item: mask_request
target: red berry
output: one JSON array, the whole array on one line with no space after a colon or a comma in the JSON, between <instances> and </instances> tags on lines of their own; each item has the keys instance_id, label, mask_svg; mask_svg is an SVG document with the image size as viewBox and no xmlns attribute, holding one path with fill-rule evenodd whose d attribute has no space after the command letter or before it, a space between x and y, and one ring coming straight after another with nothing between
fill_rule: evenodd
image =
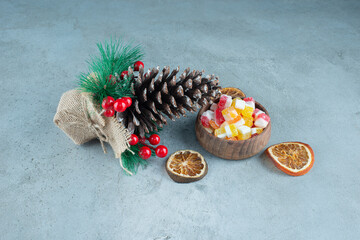
<instances>
[{"instance_id":1,"label":"red berry","mask_svg":"<svg viewBox=\"0 0 360 240\"><path fill-rule=\"evenodd\" d=\"M120 76L120 79L123 80L126 74L127 77L128 75L128 71L123 71Z\"/></svg>"},{"instance_id":2,"label":"red berry","mask_svg":"<svg viewBox=\"0 0 360 240\"><path fill-rule=\"evenodd\" d=\"M150 147L144 146L140 148L139 153L138 153L141 158L143 159L147 159L151 157L151 149L149 148Z\"/></svg>"},{"instance_id":3,"label":"red berry","mask_svg":"<svg viewBox=\"0 0 360 240\"><path fill-rule=\"evenodd\" d=\"M155 134L152 134L148 139L148 141L151 143L149 144L156 145L160 143L160 139L159 135Z\"/></svg>"},{"instance_id":4,"label":"red berry","mask_svg":"<svg viewBox=\"0 0 360 240\"><path fill-rule=\"evenodd\" d=\"M123 112L125 111L127 107L126 102L122 99L117 99L114 104L114 107L115 111L119 112Z\"/></svg>"},{"instance_id":5,"label":"red berry","mask_svg":"<svg viewBox=\"0 0 360 240\"><path fill-rule=\"evenodd\" d=\"M131 134L131 137L129 143L131 145L136 145L139 141L139 139L137 135L133 134Z\"/></svg>"},{"instance_id":6,"label":"red berry","mask_svg":"<svg viewBox=\"0 0 360 240\"><path fill-rule=\"evenodd\" d=\"M168 150L166 146L162 145L160 145L156 147L155 152L158 157L162 158L166 157L167 153L168 155Z\"/></svg>"},{"instance_id":7,"label":"red berry","mask_svg":"<svg viewBox=\"0 0 360 240\"><path fill-rule=\"evenodd\" d=\"M102 102L102 108L106 110L112 108L114 103L114 98L110 96L108 96L104 98Z\"/></svg>"},{"instance_id":8,"label":"red berry","mask_svg":"<svg viewBox=\"0 0 360 240\"><path fill-rule=\"evenodd\" d=\"M129 97L124 97L122 98L126 103L127 107L130 107L132 104L132 99Z\"/></svg>"},{"instance_id":9,"label":"red berry","mask_svg":"<svg viewBox=\"0 0 360 240\"><path fill-rule=\"evenodd\" d=\"M110 117L114 116L114 112L115 113L113 108L112 108L105 110L104 115L104 116L109 117Z\"/></svg>"},{"instance_id":10,"label":"red berry","mask_svg":"<svg viewBox=\"0 0 360 240\"><path fill-rule=\"evenodd\" d=\"M139 71L140 66L142 66L143 69L144 67L144 66L143 62L139 61L137 61L136 63L135 61L134 67L134 71Z\"/></svg>"}]
</instances>

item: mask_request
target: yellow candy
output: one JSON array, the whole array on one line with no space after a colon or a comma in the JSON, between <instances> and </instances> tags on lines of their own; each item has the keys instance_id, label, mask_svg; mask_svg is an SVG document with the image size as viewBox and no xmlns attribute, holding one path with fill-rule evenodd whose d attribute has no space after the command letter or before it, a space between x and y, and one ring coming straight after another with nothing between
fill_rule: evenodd
<instances>
[{"instance_id":1,"label":"yellow candy","mask_svg":"<svg viewBox=\"0 0 360 240\"><path fill-rule=\"evenodd\" d=\"M237 135L238 140L245 140L251 138L251 128L247 126L243 125L245 126L242 126L237 129L238 131L238 137Z\"/></svg>"},{"instance_id":2,"label":"yellow candy","mask_svg":"<svg viewBox=\"0 0 360 240\"><path fill-rule=\"evenodd\" d=\"M225 121L229 121L237 117L238 115L238 114L234 107L231 107L227 108L223 110L222 109L222 114L225 120Z\"/></svg>"},{"instance_id":3,"label":"yellow candy","mask_svg":"<svg viewBox=\"0 0 360 240\"><path fill-rule=\"evenodd\" d=\"M231 124L226 126L225 125L225 129L227 137L234 137L238 136L238 132L236 127L235 124Z\"/></svg>"},{"instance_id":4,"label":"yellow candy","mask_svg":"<svg viewBox=\"0 0 360 240\"><path fill-rule=\"evenodd\" d=\"M215 129L214 133L216 137L221 138L225 138L227 136L226 131L224 127L219 127L221 128Z\"/></svg>"},{"instance_id":5,"label":"yellow candy","mask_svg":"<svg viewBox=\"0 0 360 240\"><path fill-rule=\"evenodd\" d=\"M253 108L247 104L246 103L244 110L242 110L242 115L244 118L247 117L252 117L252 116L254 109L255 108Z\"/></svg>"},{"instance_id":6,"label":"yellow candy","mask_svg":"<svg viewBox=\"0 0 360 240\"><path fill-rule=\"evenodd\" d=\"M251 131L252 135L257 134L258 134L262 133L263 129L262 128L254 127L256 128L251 128Z\"/></svg>"},{"instance_id":7,"label":"yellow candy","mask_svg":"<svg viewBox=\"0 0 360 240\"><path fill-rule=\"evenodd\" d=\"M253 121L255 120L251 117L245 117L243 118L245 122L245 124L243 125L250 127L254 126L253 125Z\"/></svg>"}]
</instances>

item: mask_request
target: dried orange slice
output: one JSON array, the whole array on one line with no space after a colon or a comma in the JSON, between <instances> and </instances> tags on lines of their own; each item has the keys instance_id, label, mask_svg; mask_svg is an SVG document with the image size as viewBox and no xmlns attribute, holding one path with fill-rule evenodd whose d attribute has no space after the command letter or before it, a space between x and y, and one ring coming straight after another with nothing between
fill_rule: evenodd
<instances>
[{"instance_id":1,"label":"dried orange slice","mask_svg":"<svg viewBox=\"0 0 360 240\"><path fill-rule=\"evenodd\" d=\"M231 87L227 87L229 88L223 88L221 89L221 93L224 94L231 96L234 98L236 97L245 98L246 96L243 91L237 88Z\"/></svg>"},{"instance_id":2,"label":"dried orange slice","mask_svg":"<svg viewBox=\"0 0 360 240\"><path fill-rule=\"evenodd\" d=\"M183 183L187 183L197 181L203 178L207 174L208 168L207 164L205 160L201 154L195 151L189 150L181 150L172 154L168 159L166 163L166 168L167 172L172 179L176 182Z\"/></svg>"},{"instance_id":3,"label":"dried orange slice","mask_svg":"<svg viewBox=\"0 0 360 240\"><path fill-rule=\"evenodd\" d=\"M266 150L267 155L271 158L274 163L276 167L287 174L294 176L300 176L306 174L312 167L314 163L314 153L311 147L307 144L300 142L286 142L278 144L269 147Z\"/></svg>"}]
</instances>

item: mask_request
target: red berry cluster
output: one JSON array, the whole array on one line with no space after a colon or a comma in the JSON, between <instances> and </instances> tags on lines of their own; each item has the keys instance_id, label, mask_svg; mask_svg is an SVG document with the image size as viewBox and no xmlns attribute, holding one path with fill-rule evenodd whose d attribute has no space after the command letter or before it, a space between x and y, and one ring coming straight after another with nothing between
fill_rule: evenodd
<instances>
[{"instance_id":1,"label":"red berry cluster","mask_svg":"<svg viewBox=\"0 0 360 240\"><path fill-rule=\"evenodd\" d=\"M108 117L112 117L114 115L115 111L118 112L124 112L127 108L131 106L132 102L132 99L129 97L125 97L118 99L115 101L113 97L109 96L105 97L102 102L102 107L105 111L104 112L104 116Z\"/></svg>"},{"instance_id":2,"label":"red berry cluster","mask_svg":"<svg viewBox=\"0 0 360 240\"><path fill-rule=\"evenodd\" d=\"M160 143L160 139L159 135L155 134L153 134L148 138L140 138L136 135L132 133L129 143L131 145L135 145L139 143L139 142L144 146L140 148L138 155L143 159L147 159L151 157L151 150L152 148L155 152L156 156L163 158L168 154L168 150L166 146L162 145L160 145L155 148L150 146L145 143L147 139L151 145L157 145Z\"/></svg>"},{"instance_id":3,"label":"red berry cluster","mask_svg":"<svg viewBox=\"0 0 360 240\"><path fill-rule=\"evenodd\" d=\"M144 65L143 62L139 61L137 61L136 63L135 61L134 67L134 71L139 71L140 66L142 66L144 69ZM128 71L123 71L120 76L120 79L123 80L125 76L128 76Z\"/></svg>"}]
</instances>

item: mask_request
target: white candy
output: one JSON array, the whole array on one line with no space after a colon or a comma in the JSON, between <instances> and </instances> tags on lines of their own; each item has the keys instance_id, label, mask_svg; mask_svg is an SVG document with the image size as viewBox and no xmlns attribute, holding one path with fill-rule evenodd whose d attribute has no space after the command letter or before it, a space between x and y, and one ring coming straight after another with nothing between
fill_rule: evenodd
<instances>
[{"instance_id":1,"label":"white candy","mask_svg":"<svg viewBox=\"0 0 360 240\"><path fill-rule=\"evenodd\" d=\"M254 123L255 126L261 128L265 128L268 124L269 122L262 118L257 118Z\"/></svg>"},{"instance_id":2,"label":"white candy","mask_svg":"<svg viewBox=\"0 0 360 240\"><path fill-rule=\"evenodd\" d=\"M238 109L243 110L245 107L245 101L244 101L240 99L235 99L235 102L234 107Z\"/></svg>"},{"instance_id":3,"label":"white candy","mask_svg":"<svg viewBox=\"0 0 360 240\"><path fill-rule=\"evenodd\" d=\"M238 128L238 131L242 134L246 134L251 132L251 128L245 125L241 126Z\"/></svg>"},{"instance_id":4,"label":"white candy","mask_svg":"<svg viewBox=\"0 0 360 240\"><path fill-rule=\"evenodd\" d=\"M227 100L226 98L226 102L224 108L227 108L231 106L232 100L231 96L228 96Z\"/></svg>"},{"instance_id":5,"label":"white candy","mask_svg":"<svg viewBox=\"0 0 360 240\"><path fill-rule=\"evenodd\" d=\"M246 105L252 107L254 110L255 108L255 103L252 101L249 101L245 102Z\"/></svg>"},{"instance_id":6,"label":"white candy","mask_svg":"<svg viewBox=\"0 0 360 240\"><path fill-rule=\"evenodd\" d=\"M210 120L208 121L213 120L215 119L215 113L213 111L209 110L206 111L201 115L208 118Z\"/></svg>"},{"instance_id":7,"label":"white candy","mask_svg":"<svg viewBox=\"0 0 360 240\"><path fill-rule=\"evenodd\" d=\"M227 124L224 128L226 132L227 137L231 137L232 136L232 132L231 132L229 124L228 126Z\"/></svg>"},{"instance_id":8,"label":"white candy","mask_svg":"<svg viewBox=\"0 0 360 240\"><path fill-rule=\"evenodd\" d=\"M245 121L242 117L241 120L240 120L235 123L234 123L237 129L241 126L245 124Z\"/></svg>"}]
</instances>

